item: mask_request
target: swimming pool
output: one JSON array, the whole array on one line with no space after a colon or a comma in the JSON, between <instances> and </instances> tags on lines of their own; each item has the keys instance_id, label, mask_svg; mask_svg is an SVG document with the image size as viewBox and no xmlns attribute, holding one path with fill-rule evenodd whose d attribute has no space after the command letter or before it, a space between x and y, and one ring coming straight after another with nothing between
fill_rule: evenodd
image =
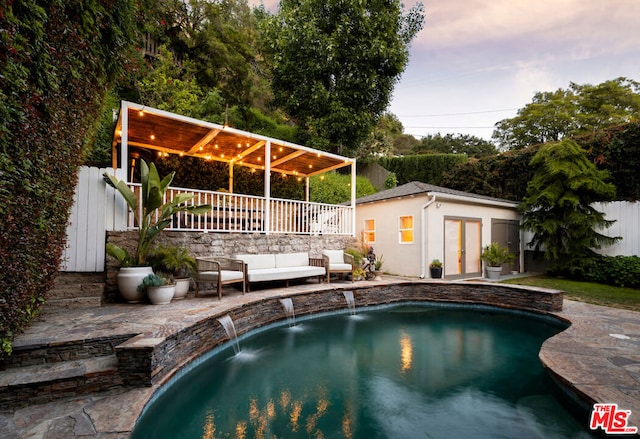
<instances>
[{"instance_id":1,"label":"swimming pool","mask_svg":"<svg viewBox=\"0 0 640 439\"><path fill-rule=\"evenodd\" d=\"M443 306L424 304L407 304L360 310L357 317L344 313L298 320L296 326L281 325L240 338L240 354L229 344L166 386L144 412L132 434L132 438L266 438L277 437L414 438L465 437L574 438L591 437L585 426L575 420L553 397L555 388L537 358L541 343L564 328L550 319L521 312L508 312L487 307Z\"/></svg>"}]
</instances>

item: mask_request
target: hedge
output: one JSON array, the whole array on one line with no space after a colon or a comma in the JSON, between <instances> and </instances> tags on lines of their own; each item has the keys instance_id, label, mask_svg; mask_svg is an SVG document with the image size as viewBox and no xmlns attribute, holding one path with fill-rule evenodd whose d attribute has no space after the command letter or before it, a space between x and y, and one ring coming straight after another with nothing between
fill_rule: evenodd
<instances>
[{"instance_id":1,"label":"hedge","mask_svg":"<svg viewBox=\"0 0 640 439\"><path fill-rule=\"evenodd\" d=\"M65 242L67 223L75 186L77 169L81 162L86 139L90 138L106 91L131 58L135 11L133 0L51 0L0 0L0 123L0 268L0 357L11 353L13 339L37 314L54 282Z\"/></svg>"},{"instance_id":2,"label":"hedge","mask_svg":"<svg viewBox=\"0 0 640 439\"><path fill-rule=\"evenodd\" d=\"M430 184L437 185L442 185L442 179L444 174L452 169L458 164L463 163L467 161L467 156L463 154L425 154L421 155L413 155L398 157L383 157L379 159L379 164L389 171L396 174L398 180L397 183L401 185L413 181L419 181Z\"/></svg>"},{"instance_id":3,"label":"hedge","mask_svg":"<svg viewBox=\"0 0 640 439\"><path fill-rule=\"evenodd\" d=\"M597 256L593 261L593 263L589 270L584 274L584 280L621 287L640 289L640 257L636 256Z\"/></svg>"}]
</instances>

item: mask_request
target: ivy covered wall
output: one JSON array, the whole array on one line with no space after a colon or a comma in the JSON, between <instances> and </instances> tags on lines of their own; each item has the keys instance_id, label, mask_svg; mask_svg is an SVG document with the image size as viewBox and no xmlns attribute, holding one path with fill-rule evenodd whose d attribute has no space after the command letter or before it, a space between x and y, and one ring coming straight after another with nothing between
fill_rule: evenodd
<instances>
[{"instance_id":1,"label":"ivy covered wall","mask_svg":"<svg viewBox=\"0 0 640 439\"><path fill-rule=\"evenodd\" d=\"M134 57L131 44L135 27L135 1L128 0L0 0L0 243L0 356L10 353L12 339L38 312L55 278L64 244L67 223L76 181L76 171L82 160L86 141L92 137L106 91Z\"/></svg>"}]
</instances>

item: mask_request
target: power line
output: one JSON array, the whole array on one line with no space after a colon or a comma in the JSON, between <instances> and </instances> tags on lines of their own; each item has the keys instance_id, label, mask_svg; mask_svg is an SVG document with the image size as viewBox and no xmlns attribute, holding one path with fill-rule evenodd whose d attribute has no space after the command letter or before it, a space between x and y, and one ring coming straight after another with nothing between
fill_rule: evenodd
<instances>
[{"instance_id":1,"label":"power line","mask_svg":"<svg viewBox=\"0 0 640 439\"><path fill-rule=\"evenodd\" d=\"M408 126L403 128L414 129L493 129L496 127L494 126Z\"/></svg>"},{"instance_id":2,"label":"power line","mask_svg":"<svg viewBox=\"0 0 640 439\"><path fill-rule=\"evenodd\" d=\"M456 116L460 116L478 114L494 113L518 110L518 108L511 108L507 109L490 110L470 112L450 113L437 114L419 115L395 115L398 117L437 117Z\"/></svg>"}]
</instances>

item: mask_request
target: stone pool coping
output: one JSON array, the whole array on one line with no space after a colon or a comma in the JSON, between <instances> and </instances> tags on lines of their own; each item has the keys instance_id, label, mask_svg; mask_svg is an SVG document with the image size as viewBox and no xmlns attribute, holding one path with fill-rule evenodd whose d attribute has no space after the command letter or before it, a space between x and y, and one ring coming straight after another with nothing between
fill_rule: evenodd
<instances>
[{"instance_id":1,"label":"stone pool coping","mask_svg":"<svg viewBox=\"0 0 640 439\"><path fill-rule=\"evenodd\" d=\"M147 305L114 305L96 310L53 315L46 315L41 324L37 322L17 342L59 343L63 335L82 330L86 337L118 332L138 335L116 347L119 363L125 362L125 375L140 358L151 359L150 372L139 375L152 387L124 388L31 406L0 415L0 433L6 437L22 437L39 431L38 437L100 437L127 438L148 401L180 368L213 346L226 342L227 338L217 318L227 314L231 315L239 333L285 318L279 299L289 296L294 300L296 315L347 307L342 292L346 290L353 290L358 306L407 301L440 301L473 304L486 304L553 315L572 323L570 328L545 342L539 355L545 367L565 385L587 401L616 402L622 408L632 411L631 425L640 425L639 389L638 376L640 359L636 353L640 336L640 314L566 301L563 308L562 293L558 291L481 282L456 282L395 279L387 277L382 281L361 283L303 284L284 289L265 289L242 295L233 292L220 301L213 297L191 298L159 308ZM187 340L194 331L200 337L212 337L212 341L205 344ZM127 367L127 350L138 351ZM629 339L611 337L607 332L626 335ZM48 432L67 432L57 436ZM594 332L600 341L594 344Z\"/></svg>"}]
</instances>

